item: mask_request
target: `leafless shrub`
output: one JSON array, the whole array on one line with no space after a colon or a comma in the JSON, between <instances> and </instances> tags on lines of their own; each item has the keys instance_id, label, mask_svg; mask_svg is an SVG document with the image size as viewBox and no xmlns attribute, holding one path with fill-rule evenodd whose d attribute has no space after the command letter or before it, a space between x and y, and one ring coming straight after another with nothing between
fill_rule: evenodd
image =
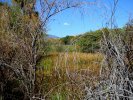
<instances>
[{"instance_id":1,"label":"leafless shrub","mask_svg":"<svg viewBox=\"0 0 133 100\"><path fill-rule=\"evenodd\" d=\"M61 12L70 8L77 7L79 7L82 3L77 1L69 0L40 0L40 4L42 9L42 21L40 21L39 16L34 12L34 8L36 0L32 0L34 1L30 2L27 0L23 1L23 0L18 1L14 0L16 2L14 6L10 8L8 5L1 6L0 9L0 20L0 72L0 76L3 77L0 82L2 95L4 95L4 90L8 82L8 81L12 81L14 79L21 84L17 86L18 90L21 89L23 93L23 97L21 98L25 99L29 98L30 100L33 99L41 99L39 100L45 99L45 92L43 88L43 79L44 81L43 72L43 68L37 65L38 59L40 58L39 56L43 54L43 33L46 32L46 27L48 22L51 17Z\"/></svg>"},{"instance_id":2,"label":"leafless shrub","mask_svg":"<svg viewBox=\"0 0 133 100\"><path fill-rule=\"evenodd\" d=\"M132 29L132 25L130 24L128 24L125 30L121 31L116 28L117 29L112 29L114 28L112 24L113 24L113 22L112 20L111 22L111 30L103 30L103 37L101 50L104 55L104 61L103 61L100 73L99 82L95 85L95 89L92 89L90 85L87 90L87 95L85 99L90 100L132 100L133 98L133 80L132 59L132 54L133 56L132 49ZM112 19L115 11L113 11L111 18ZM113 0L115 1L115 7L117 3L117 0Z\"/></svg>"}]
</instances>

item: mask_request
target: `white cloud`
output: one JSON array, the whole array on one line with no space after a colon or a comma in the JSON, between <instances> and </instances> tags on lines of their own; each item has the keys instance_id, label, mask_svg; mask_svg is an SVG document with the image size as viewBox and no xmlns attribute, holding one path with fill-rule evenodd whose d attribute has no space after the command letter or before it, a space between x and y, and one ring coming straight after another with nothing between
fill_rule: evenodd
<instances>
[{"instance_id":1,"label":"white cloud","mask_svg":"<svg viewBox=\"0 0 133 100\"><path fill-rule=\"evenodd\" d=\"M65 26L69 26L70 24L66 22L64 24Z\"/></svg>"}]
</instances>

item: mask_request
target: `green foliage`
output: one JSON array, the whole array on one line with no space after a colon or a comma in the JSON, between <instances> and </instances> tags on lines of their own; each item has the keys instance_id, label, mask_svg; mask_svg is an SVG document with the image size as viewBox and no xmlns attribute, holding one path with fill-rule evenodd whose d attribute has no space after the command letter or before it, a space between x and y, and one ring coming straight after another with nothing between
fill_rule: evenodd
<instances>
[{"instance_id":1,"label":"green foliage","mask_svg":"<svg viewBox=\"0 0 133 100\"><path fill-rule=\"evenodd\" d=\"M75 37L73 36L67 36L63 38L61 38L62 43L66 45L68 45L72 42L70 41Z\"/></svg>"},{"instance_id":2,"label":"green foliage","mask_svg":"<svg viewBox=\"0 0 133 100\"><path fill-rule=\"evenodd\" d=\"M64 50L63 45L60 44L56 46L56 51L59 52L63 52Z\"/></svg>"},{"instance_id":3,"label":"green foliage","mask_svg":"<svg viewBox=\"0 0 133 100\"><path fill-rule=\"evenodd\" d=\"M44 43L43 43L45 47L44 49L45 53L49 54L51 52L61 52L62 51L62 47L60 43L60 40L58 39L46 38L48 39L45 39Z\"/></svg>"},{"instance_id":4,"label":"green foliage","mask_svg":"<svg viewBox=\"0 0 133 100\"><path fill-rule=\"evenodd\" d=\"M17 24L20 24L22 20L21 21L22 16L21 9L19 7L15 6L11 6L10 9L10 13L9 11L10 17L10 25L11 29L12 27L16 29L14 30L18 29L16 30L20 29L20 25Z\"/></svg>"},{"instance_id":5,"label":"green foliage","mask_svg":"<svg viewBox=\"0 0 133 100\"><path fill-rule=\"evenodd\" d=\"M56 93L52 96L52 100L66 100L66 96L65 95L67 94L63 93Z\"/></svg>"},{"instance_id":6,"label":"green foliage","mask_svg":"<svg viewBox=\"0 0 133 100\"><path fill-rule=\"evenodd\" d=\"M0 6L3 6L5 4L1 2L0 1Z\"/></svg>"},{"instance_id":7,"label":"green foliage","mask_svg":"<svg viewBox=\"0 0 133 100\"><path fill-rule=\"evenodd\" d=\"M53 62L51 58L48 57L44 59L40 62L40 66L42 66L44 68L45 74L50 74L52 70Z\"/></svg>"},{"instance_id":8,"label":"green foliage","mask_svg":"<svg viewBox=\"0 0 133 100\"><path fill-rule=\"evenodd\" d=\"M99 43L102 36L102 31L100 30L96 30L98 31L93 31L85 33L83 37L82 35L82 38L80 38L77 44L80 46L80 51L82 52L86 52L86 53L90 52L94 52L100 48L100 47Z\"/></svg>"},{"instance_id":9,"label":"green foliage","mask_svg":"<svg viewBox=\"0 0 133 100\"><path fill-rule=\"evenodd\" d=\"M49 53L51 50L51 43L49 41L43 40L42 44L44 45L42 47L44 48L42 48L44 56L49 54Z\"/></svg>"}]
</instances>

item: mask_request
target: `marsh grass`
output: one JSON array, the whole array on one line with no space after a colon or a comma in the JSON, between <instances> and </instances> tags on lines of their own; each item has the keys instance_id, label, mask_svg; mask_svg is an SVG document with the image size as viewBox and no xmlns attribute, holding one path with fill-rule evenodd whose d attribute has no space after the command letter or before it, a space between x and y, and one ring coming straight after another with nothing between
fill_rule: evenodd
<instances>
[{"instance_id":1,"label":"marsh grass","mask_svg":"<svg viewBox=\"0 0 133 100\"><path fill-rule=\"evenodd\" d=\"M74 98L74 100L79 100L83 97L84 93L84 91L81 91L81 88L84 88L83 84L81 83L84 82L84 81L89 84L94 84L94 80L93 82L90 81L93 81L88 78L93 77L97 77L99 74L100 67L102 59L103 59L103 55L99 53L88 53L72 52L70 53L67 52L63 53L52 53L46 57L45 57L40 61L40 65L42 66L44 70L43 74L44 74L45 81L44 82L45 94L46 94L50 91L52 91L48 94L47 99L54 100L70 100Z\"/></svg>"},{"instance_id":2,"label":"marsh grass","mask_svg":"<svg viewBox=\"0 0 133 100\"><path fill-rule=\"evenodd\" d=\"M97 74L98 70L99 72L101 62L103 57L103 55L99 53L81 53L74 52L70 53L53 53L41 60L40 64L43 68L44 66L45 74L51 74L51 72L55 70L57 68L63 71L67 70L66 69L66 68L73 72L73 71L77 70L81 71L79 70L88 70L88 69L94 72L97 72L94 74Z\"/></svg>"}]
</instances>

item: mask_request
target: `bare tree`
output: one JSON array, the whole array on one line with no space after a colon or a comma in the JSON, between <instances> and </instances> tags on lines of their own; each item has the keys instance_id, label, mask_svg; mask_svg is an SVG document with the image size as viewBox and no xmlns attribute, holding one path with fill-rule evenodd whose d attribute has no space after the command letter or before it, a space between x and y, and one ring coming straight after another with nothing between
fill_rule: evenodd
<instances>
[{"instance_id":1,"label":"bare tree","mask_svg":"<svg viewBox=\"0 0 133 100\"><path fill-rule=\"evenodd\" d=\"M46 31L46 26L51 17L63 11L71 8L80 7L82 3L78 1L70 0L40 0L41 10L42 14L41 17L41 21L36 13L34 8L37 1L35 0L34 0L30 2L27 0L24 1L22 0L19 1L15 0L14 4L10 8L8 5L2 6L0 7L3 9L0 9L2 13L0 17L0 30L1 35L0 40L1 45L0 48L1 52L0 57L0 76L4 78L4 80L1 80L1 91L3 95L6 87L8 88L7 84L10 82L8 81L12 82L14 78L15 81L20 83L17 90L13 90L17 92L20 88L22 91L22 98L25 99L29 98L31 100L36 99L40 100L45 99L46 95L45 97L43 86L43 82L44 78L42 73L42 76L37 75L44 72L43 71L41 67L37 65L39 57L39 56L43 54L43 35ZM10 94L4 95L8 98L12 98L12 94L8 93Z\"/></svg>"},{"instance_id":2,"label":"bare tree","mask_svg":"<svg viewBox=\"0 0 133 100\"><path fill-rule=\"evenodd\" d=\"M114 20L115 13L118 1L119 0L114 0L114 8L113 8L110 20L110 24L111 29L104 31L106 30L102 30L103 32L103 37L102 46L101 50L104 55L104 60L101 68L102 68L100 73L101 73L100 77L98 78L100 79L98 83L95 87L95 89L90 86L87 90L88 91L87 94L86 99L89 100L132 100L133 98L133 85L132 80L133 75L132 64L132 38L132 26L131 22L130 25L128 22L126 29L124 30L119 30L115 27Z\"/></svg>"}]
</instances>

